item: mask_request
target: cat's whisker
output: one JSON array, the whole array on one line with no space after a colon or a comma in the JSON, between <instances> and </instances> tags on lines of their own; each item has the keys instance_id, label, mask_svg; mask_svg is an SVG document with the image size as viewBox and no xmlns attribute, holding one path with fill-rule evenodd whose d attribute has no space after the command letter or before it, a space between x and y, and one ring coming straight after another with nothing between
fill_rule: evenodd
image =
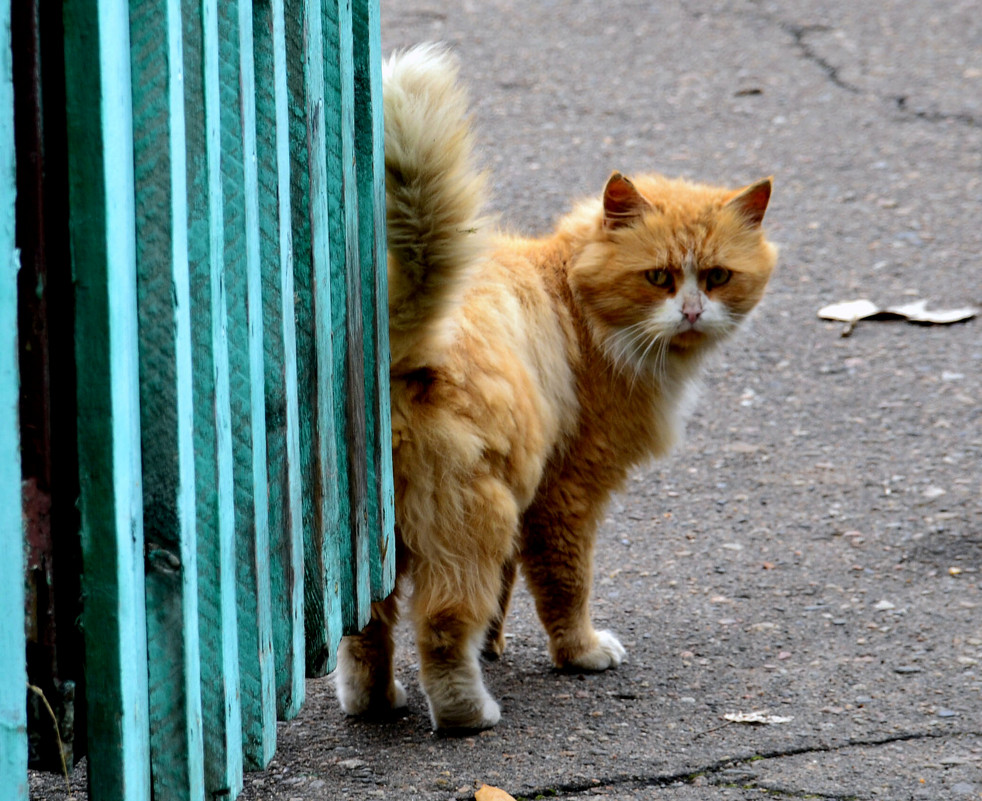
<instances>
[{"instance_id":1,"label":"cat's whisker","mask_svg":"<svg viewBox=\"0 0 982 801\"><path fill-rule=\"evenodd\" d=\"M613 372L621 371L629 369L633 370L637 362L636 354L638 345L646 338L646 321L642 320L622 329L618 329L604 344Z\"/></svg>"},{"instance_id":2,"label":"cat's whisker","mask_svg":"<svg viewBox=\"0 0 982 801\"><path fill-rule=\"evenodd\" d=\"M634 375L630 387L632 392L642 372L658 374L662 365L664 360L665 348L662 344L664 337L662 333L658 332L652 333L647 331L648 335L648 342L635 364ZM654 351L654 370L649 370L649 356L657 345L657 350Z\"/></svg>"}]
</instances>

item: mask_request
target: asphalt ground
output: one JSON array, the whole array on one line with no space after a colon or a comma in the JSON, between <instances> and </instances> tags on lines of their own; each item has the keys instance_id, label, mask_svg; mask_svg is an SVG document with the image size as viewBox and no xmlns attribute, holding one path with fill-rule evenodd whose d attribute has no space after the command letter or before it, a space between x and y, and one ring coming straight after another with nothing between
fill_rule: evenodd
<instances>
[{"instance_id":1,"label":"asphalt ground","mask_svg":"<svg viewBox=\"0 0 982 801\"><path fill-rule=\"evenodd\" d=\"M577 197L600 191L608 173L653 171L736 186L773 174L776 188L765 224L783 252L778 271L752 326L713 363L684 444L672 458L640 468L612 504L599 536L594 605L596 624L616 630L629 652L624 666L597 676L554 672L527 593L520 589L510 615L508 651L485 675L504 712L495 730L456 740L431 733L408 631L403 633L397 671L409 690L408 714L385 724L344 718L329 679L309 681L307 704L298 719L280 726L278 753L267 772L247 775L243 800L469 799L483 782L519 797L693 800L787 798L934 800L982 797L982 318L949 326L920 326L901 321L862 321L851 332L816 315L825 304L864 297L884 306L923 298L939 309L982 304L982 18L975 0L609 2L388 1L382 7L385 50L438 39L454 46L472 91L482 155L493 174L494 202L505 227L544 233ZM726 715L757 712L773 722L754 724L727 721Z\"/></svg>"}]
</instances>

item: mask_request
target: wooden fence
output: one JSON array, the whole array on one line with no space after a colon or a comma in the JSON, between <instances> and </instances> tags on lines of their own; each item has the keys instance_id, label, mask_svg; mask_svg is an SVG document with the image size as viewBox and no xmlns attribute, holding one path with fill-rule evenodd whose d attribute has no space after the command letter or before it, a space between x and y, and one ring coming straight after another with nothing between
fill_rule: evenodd
<instances>
[{"instance_id":1,"label":"wooden fence","mask_svg":"<svg viewBox=\"0 0 982 801\"><path fill-rule=\"evenodd\" d=\"M42 690L73 702L80 727L68 760L87 754L92 801L235 798L244 772L266 767L275 750L276 720L294 717L304 700L304 677L332 671L340 636L367 623L371 602L390 593L394 580L378 0L0 0L0 545L6 558L0 560L0 798L27 799L26 648L56 674ZM73 653L74 609L81 591L79 653Z\"/></svg>"}]
</instances>

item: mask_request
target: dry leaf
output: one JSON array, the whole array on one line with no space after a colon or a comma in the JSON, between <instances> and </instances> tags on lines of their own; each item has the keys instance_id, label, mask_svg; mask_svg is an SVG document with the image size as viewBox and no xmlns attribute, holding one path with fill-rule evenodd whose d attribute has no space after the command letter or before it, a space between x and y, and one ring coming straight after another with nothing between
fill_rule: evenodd
<instances>
[{"instance_id":1,"label":"dry leaf","mask_svg":"<svg viewBox=\"0 0 982 801\"><path fill-rule=\"evenodd\" d=\"M818 316L823 319L845 322L853 322L870 316L879 312L880 308L869 300L863 299L859 300L842 302L828 305L819 310Z\"/></svg>"},{"instance_id":2,"label":"dry leaf","mask_svg":"<svg viewBox=\"0 0 982 801\"><path fill-rule=\"evenodd\" d=\"M861 319L904 319L914 323L946 325L971 319L979 313L979 309L970 307L942 310L927 310L927 300L919 300L898 306L880 307L867 298L828 305L819 310L818 316L823 319L838 321L848 323L843 335L851 333L853 326Z\"/></svg>"},{"instance_id":3,"label":"dry leaf","mask_svg":"<svg viewBox=\"0 0 982 801\"><path fill-rule=\"evenodd\" d=\"M484 784L475 792L475 801L515 801L514 797L499 788Z\"/></svg>"},{"instance_id":4,"label":"dry leaf","mask_svg":"<svg viewBox=\"0 0 982 801\"><path fill-rule=\"evenodd\" d=\"M760 712L751 712L749 713L731 713L723 715L723 719L731 722L755 725L781 724L787 723L793 720L793 716L782 716L770 715Z\"/></svg>"}]
</instances>

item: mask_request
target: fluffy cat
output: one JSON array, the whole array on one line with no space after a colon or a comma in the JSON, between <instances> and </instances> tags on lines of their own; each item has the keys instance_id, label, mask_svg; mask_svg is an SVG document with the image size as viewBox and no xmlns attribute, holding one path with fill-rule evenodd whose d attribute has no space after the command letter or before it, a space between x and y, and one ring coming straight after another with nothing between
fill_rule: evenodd
<instances>
[{"instance_id":1,"label":"fluffy cat","mask_svg":"<svg viewBox=\"0 0 982 801\"><path fill-rule=\"evenodd\" d=\"M611 175L601 196L578 205L549 236L533 240L499 233L482 217L486 177L475 167L466 93L458 83L456 62L446 51L428 44L395 56L385 64L384 83L393 454L400 584L407 588L420 659L420 677L435 729L482 729L497 724L501 711L483 684L479 654L494 657L504 649L503 621L520 564L549 638L551 656L559 668L599 671L619 665L626 652L612 632L594 630L588 609L596 528L610 494L622 485L629 467L669 451L679 436L688 397L705 356L736 330L761 298L775 263L776 248L766 240L761 224L772 191L770 178L736 191L652 176ZM342 641L337 684L341 705L348 714L378 713L405 705L405 691L393 675L392 658L397 601L376 604L367 629Z\"/></svg>"}]
</instances>

